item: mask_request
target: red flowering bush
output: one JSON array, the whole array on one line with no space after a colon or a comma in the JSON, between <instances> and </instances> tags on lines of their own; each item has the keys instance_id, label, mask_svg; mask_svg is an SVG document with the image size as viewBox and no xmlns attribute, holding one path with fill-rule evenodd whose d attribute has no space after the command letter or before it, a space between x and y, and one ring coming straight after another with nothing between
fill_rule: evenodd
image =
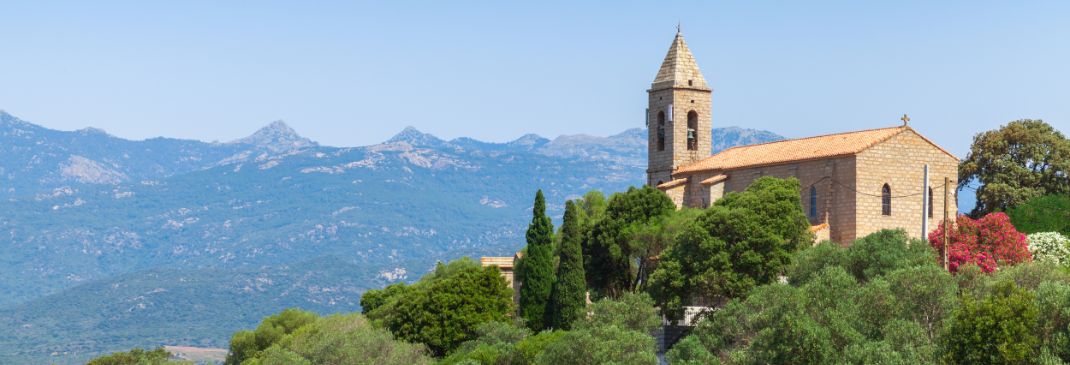
<instances>
[{"instance_id":1,"label":"red flowering bush","mask_svg":"<svg viewBox=\"0 0 1070 365\"><path fill-rule=\"evenodd\" d=\"M1007 215L1001 212L996 212L975 220L963 215L958 216L954 225L950 231L950 242L948 250L949 271L957 272L959 266L969 263L973 263L979 266L984 272L989 273L995 270L1002 265L1013 265L1021 262L1033 260L1028 249L1026 236L1015 228ZM929 240L932 245L942 257L943 251L942 237L945 228L942 223L939 227L929 235Z\"/></svg>"}]
</instances>

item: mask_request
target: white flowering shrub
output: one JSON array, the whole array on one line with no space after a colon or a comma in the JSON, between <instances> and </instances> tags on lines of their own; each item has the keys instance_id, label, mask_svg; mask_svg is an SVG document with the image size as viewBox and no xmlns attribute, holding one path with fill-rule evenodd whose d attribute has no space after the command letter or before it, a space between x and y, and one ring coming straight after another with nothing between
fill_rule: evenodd
<instances>
[{"instance_id":1,"label":"white flowering shrub","mask_svg":"<svg viewBox=\"0 0 1070 365\"><path fill-rule=\"evenodd\" d=\"M1070 239L1057 232L1043 232L1041 233L1034 233L1027 236L1028 246L1031 253L1036 261L1050 262L1062 266L1070 266Z\"/></svg>"}]
</instances>

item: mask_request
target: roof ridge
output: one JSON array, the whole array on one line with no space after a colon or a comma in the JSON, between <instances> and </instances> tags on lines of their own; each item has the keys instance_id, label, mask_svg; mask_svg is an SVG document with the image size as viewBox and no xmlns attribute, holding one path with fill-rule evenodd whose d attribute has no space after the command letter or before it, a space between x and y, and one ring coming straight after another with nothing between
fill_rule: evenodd
<instances>
[{"instance_id":1,"label":"roof ridge","mask_svg":"<svg viewBox=\"0 0 1070 365\"><path fill-rule=\"evenodd\" d=\"M796 138L790 138L774 141L765 142L754 144L735 146L725 149L718 153L719 154L735 149L752 147L780 143L806 140L811 139L830 137L834 136L851 134L896 129L901 129L905 131L911 127L899 125L899 126L867 129L861 130L826 134Z\"/></svg>"}]
</instances>

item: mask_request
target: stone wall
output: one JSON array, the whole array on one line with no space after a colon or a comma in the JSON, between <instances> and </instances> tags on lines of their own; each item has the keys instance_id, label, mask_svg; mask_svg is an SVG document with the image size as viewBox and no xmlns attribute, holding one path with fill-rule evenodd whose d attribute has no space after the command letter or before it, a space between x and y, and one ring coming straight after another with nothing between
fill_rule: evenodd
<instances>
[{"instance_id":1,"label":"stone wall","mask_svg":"<svg viewBox=\"0 0 1070 365\"><path fill-rule=\"evenodd\" d=\"M954 197L959 160L930 143L911 129L890 139L865 150L857 156L858 174L856 185L858 192L858 208L856 214L858 236L863 236L884 228L904 228L911 237L923 238L921 230L923 215L923 196L922 192L923 166L929 164L929 186L933 189L934 216L928 219L930 232L936 229L942 218L943 208L943 177L951 178L949 209L952 220L957 211L957 205ZM892 199L891 215L883 216L881 209L881 188L886 183L890 186Z\"/></svg>"},{"instance_id":2,"label":"stone wall","mask_svg":"<svg viewBox=\"0 0 1070 365\"><path fill-rule=\"evenodd\" d=\"M830 226L829 238L837 242L849 242L854 239L855 224L854 220L855 198L851 191L844 189L834 182L838 181L853 182L855 178L855 164L854 157L845 157L805 161L786 164L739 169L723 173L730 177L723 184L724 193L744 191L753 181L762 176L770 176L778 178L796 177L801 183L800 197L804 211L807 215L811 224L816 225L827 222ZM699 182L723 172L701 172L690 177L685 198L686 205L693 207L706 207L720 196ZM811 200L809 196L811 185L817 194L817 215L809 216Z\"/></svg>"},{"instance_id":3,"label":"stone wall","mask_svg":"<svg viewBox=\"0 0 1070 365\"><path fill-rule=\"evenodd\" d=\"M671 181L671 171L678 166L703 159L711 155L712 144L710 139L712 130L711 111L711 91L707 90L678 87L674 88L649 91L648 112L648 185L656 185L660 182ZM687 150L687 114L692 111L697 112L697 130L698 144L695 150ZM659 112L666 112L665 150L657 151L657 125ZM673 109L671 115L673 120L669 120L668 108L671 104Z\"/></svg>"}]
</instances>

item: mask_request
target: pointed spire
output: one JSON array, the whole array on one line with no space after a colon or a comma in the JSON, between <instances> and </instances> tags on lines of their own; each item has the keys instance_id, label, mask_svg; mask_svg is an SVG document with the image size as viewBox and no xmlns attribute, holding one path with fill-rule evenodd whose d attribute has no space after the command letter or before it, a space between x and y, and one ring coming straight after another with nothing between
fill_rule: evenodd
<instances>
[{"instance_id":1,"label":"pointed spire","mask_svg":"<svg viewBox=\"0 0 1070 365\"><path fill-rule=\"evenodd\" d=\"M652 85L652 90L662 89L672 87L682 87L709 90L708 85L697 64L684 39L678 24L676 35Z\"/></svg>"}]
</instances>

